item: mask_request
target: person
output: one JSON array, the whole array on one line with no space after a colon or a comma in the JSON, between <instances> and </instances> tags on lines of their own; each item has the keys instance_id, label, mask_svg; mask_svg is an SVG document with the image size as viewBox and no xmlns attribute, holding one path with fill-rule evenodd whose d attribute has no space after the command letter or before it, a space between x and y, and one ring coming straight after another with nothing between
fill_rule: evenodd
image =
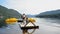
<instances>
[{"instance_id":1,"label":"person","mask_svg":"<svg viewBox=\"0 0 60 34\"><path fill-rule=\"evenodd\" d=\"M23 23L25 24L24 27L29 23L28 17L24 14L22 15ZM32 21L30 22L35 26L36 26Z\"/></svg>"},{"instance_id":2,"label":"person","mask_svg":"<svg viewBox=\"0 0 60 34\"><path fill-rule=\"evenodd\" d=\"M24 27L29 23L28 18L25 14L25 12L22 16L23 22L25 24Z\"/></svg>"},{"instance_id":3,"label":"person","mask_svg":"<svg viewBox=\"0 0 60 34\"><path fill-rule=\"evenodd\" d=\"M32 23L35 27L36 26L31 20L30 22L27 16L26 18L26 23L24 27L26 27L26 26L28 23Z\"/></svg>"},{"instance_id":4,"label":"person","mask_svg":"<svg viewBox=\"0 0 60 34\"><path fill-rule=\"evenodd\" d=\"M26 18L25 12L21 17L23 21L23 24L25 24Z\"/></svg>"},{"instance_id":5,"label":"person","mask_svg":"<svg viewBox=\"0 0 60 34\"><path fill-rule=\"evenodd\" d=\"M26 26L29 22L28 17L26 17L26 23L24 27L26 27Z\"/></svg>"},{"instance_id":6,"label":"person","mask_svg":"<svg viewBox=\"0 0 60 34\"><path fill-rule=\"evenodd\" d=\"M24 13L21 18L22 18L24 21L26 17L25 13Z\"/></svg>"}]
</instances>

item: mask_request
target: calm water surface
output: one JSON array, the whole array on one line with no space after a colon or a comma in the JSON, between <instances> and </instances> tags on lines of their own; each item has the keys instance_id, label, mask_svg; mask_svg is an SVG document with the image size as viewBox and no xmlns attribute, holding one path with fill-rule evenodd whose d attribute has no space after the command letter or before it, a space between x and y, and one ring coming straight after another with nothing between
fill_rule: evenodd
<instances>
[{"instance_id":1,"label":"calm water surface","mask_svg":"<svg viewBox=\"0 0 60 34\"><path fill-rule=\"evenodd\" d=\"M32 34L60 34L60 19L47 18L34 18L36 19L36 23L35 24L39 26L39 29L36 29L34 33ZM20 29L18 24L13 24L15 25L9 25L9 26L5 28L6 27L0 28L0 34L22 34L22 30ZM30 32L32 31L31 29Z\"/></svg>"}]
</instances>

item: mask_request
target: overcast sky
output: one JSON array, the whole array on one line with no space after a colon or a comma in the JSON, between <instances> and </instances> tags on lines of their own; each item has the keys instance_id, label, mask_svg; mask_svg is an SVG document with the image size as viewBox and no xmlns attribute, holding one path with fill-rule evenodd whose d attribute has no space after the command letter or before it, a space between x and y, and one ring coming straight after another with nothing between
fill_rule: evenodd
<instances>
[{"instance_id":1,"label":"overcast sky","mask_svg":"<svg viewBox=\"0 0 60 34\"><path fill-rule=\"evenodd\" d=\"M39 13L47 11L60 9L60 0L0 0L0 5L4 6L8 8L14 9L21 13L32 14L39 14Z\"/></svg>"}]
</instances>

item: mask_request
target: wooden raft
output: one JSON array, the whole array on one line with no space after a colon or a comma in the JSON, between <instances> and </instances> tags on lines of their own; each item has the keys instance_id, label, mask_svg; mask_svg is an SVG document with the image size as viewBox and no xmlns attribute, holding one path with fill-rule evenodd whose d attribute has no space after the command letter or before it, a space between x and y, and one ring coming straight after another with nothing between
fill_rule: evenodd
<instances>
[{"instance_id":1,"label":"wooden raft","mask_svg":"<svg viewBox=\"0 0 60 34\"><path fill-rule=\"evenodd\" d=\"M40 27L38 26L28 26L24 27L21 27L21 29L38 29Z\"/></svg>"},{"instance_id":2,"label":"wooden raft","mask_svg":"<svg viewBox=\"0 0 60 34\"><path fill-rule=\"evenodd\" d=\"M19 25L22 30L27 29L39 29L39 26L29 26L23 27ZM18 20L18 22L24 22L22 20Z\"/></svg>"}]
</instances>

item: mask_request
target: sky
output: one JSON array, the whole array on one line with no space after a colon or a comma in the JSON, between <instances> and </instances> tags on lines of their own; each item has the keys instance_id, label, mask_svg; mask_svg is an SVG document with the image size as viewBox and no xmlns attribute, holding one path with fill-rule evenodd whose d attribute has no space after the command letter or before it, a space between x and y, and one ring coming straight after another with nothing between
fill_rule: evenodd
<instances>
[{"instance_id":1,"label":"sky","mask_svg":"<svg viewBox=\"0 0 60 34\"><path fill-rule=\"evenodd\" d=\"M0 5L4 6L10 9L14 9L18 11L19 13L24 14L22 13L28 14L32 14L33 15L41 13L47 11L60 9L60 0L0 0Z\"/></svg>"}]
</instances>

